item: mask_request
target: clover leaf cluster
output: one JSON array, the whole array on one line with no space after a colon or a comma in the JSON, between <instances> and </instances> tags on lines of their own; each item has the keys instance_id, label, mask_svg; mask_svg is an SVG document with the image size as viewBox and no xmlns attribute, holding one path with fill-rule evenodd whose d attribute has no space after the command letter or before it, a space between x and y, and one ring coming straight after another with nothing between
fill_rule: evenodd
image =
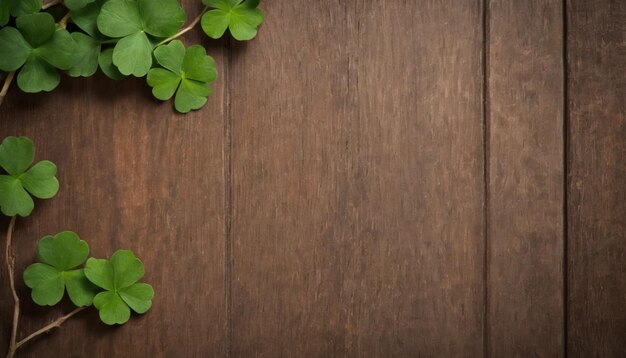
<instances>
[{"instance_id":1,"label":"clover leaf cluster","mask_svg":"<svg viewBox=\"0 0 626 358\"><path fill-rule=\"evenodd\" d=\"M210 38L219 39L228 31L235 40L244 41L253 39L263 21L263 12L258 8L259 0L201 0L206 6L201 15L186 28L182 29L187 17L178 0L52 0L47 4L40 0L1 0L0 5L0 72L17 72L17 85L23 92L34 93L52 91L59 85L62 73L75 77L91 77L99 70L112 80L120 80L127 76L142 77L147 76L147 82L156 98L164 101L174 97L174 107L179 112L184 113L202 108L211 92L210 85L217 77L215 62L202 46L196 45L187 47L177 39L199 22L203 30Z\"/></svg>"},{"instance_id":2,"label":"clover leaf cluster","mask_svg":"<svg viewBox=\"0 0 626 358\"><path fill-rule=\"evenodd\" d=\"M99 312L100 320L109 325L126 323L130 317L131 310L142 315L151 308L154 291L150 285L138 282L144 275L144 265L130 250L118 250L108 259L87 258L89 254L89 246L73 232L68 231L42 238L38 244L37 255L38 262L27 267L23 276L26 285L32 289L31 296L35 303L42 306L52 306L58 304L66 292L72 303L78 307L93 305Z\"/></svg>"},{"instance_id":3,"label":"clover leaf cluster","mask_svg":"<svg viewBox=\"0 0 626 358\"><path fill-rule=\"evenodd\" d=\"M37 248L37 262L28 266L23 275L25 284L31 289L31 297L36 304L43 306L52 306L58 304L66 293L72 303L78 307L93 306L98 310L102 322L110 325L126 323L130 319L131 310L139 314L144 313L151 308L154 291L150 285L138 282L144 275L144 265L130 250L118 250L108 259L89 258L89 246L73 232L65 231L52 236L45 236L39 242ZM35 155L35 146L28 137L6 137L0 145L0 213L10 217L20 216L28 217L34 209L34 198L49 199L55 196L59 188L59 183L56 177L57 167L52 162L45 160L32 165Z\"/></svg>"}]
</instances>

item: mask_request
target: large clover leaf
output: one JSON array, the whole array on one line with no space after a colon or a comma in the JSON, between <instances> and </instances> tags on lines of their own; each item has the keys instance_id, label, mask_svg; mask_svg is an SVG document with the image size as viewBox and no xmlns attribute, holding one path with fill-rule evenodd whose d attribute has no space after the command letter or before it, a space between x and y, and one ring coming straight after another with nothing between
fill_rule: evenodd
<instances>
[{"instance_id":1,"label":"large clover leaf","mask_svg":"<svg viewBox=\"0 0 626 358\"><path fill-rule=\"evenodd\" d=\"M222 37L227 28L235 39L240 41L251 40L257 35L257 29L263 22L264 17L262 11L257 8L260 0L203 0L203 3L215 9L206 12L203 16L201 22L201 26L206 34L210 37L216 39Z\"/></svg>"},{"instance_id":2,"label":"large clover leaf","mask_svg":"<svg viewBox=\"0 0 626 358\"><path fill-rule=\"evenodd\" d=\"M195 45L186 49L181 41L175 40L169 44L155 49L154 54L157 61L163 68L154 68L149 71L147 79L148 84L153 88L152 95L161 100L169 100L176 92L175 107L178 112L185 113L200 108L206 103L211 91L209 83L216 79L217 73L213 58L207 55L205 49L201 46Z\"/></svg>"},{"instance_id":3,"label":"large clover leaf","mask_svg":"<svg viewBox=\"0 0 626 358\"><path fill-rule=\"evenodd\" d=\"M147 74L152 65L153 38L147 35L157 38L167 37L176 33L185 20L185 14L177 0L110 0L103 5L100 13L97 18L98 29L102 34L114 38L120 38L114 49L112 61L122 74L141 77Z\"/></svg>"},{"instance_id":4,"label":"large clover leaf","mask_svg":"<svg viewBox=\"0 0 626 358\"><path fill-rule=\"evenodd\" d=\"M57 28L52 15L45 13L23 15L17 18L16 23L17 28L7 27L0 30L0 70L8 72L17 70L23 66L17 77L17 85L25 92L34 93L44 91L50 91L57 87L60 81L60 76L56 69L69 70L74 64L77 47L75 42L65 29Z\"/></svg>"},{"instance_id":5,"label":"large clover leaf","mask_svg":"<svg viewBox=\"0 0 626 358\"><path fill-rule=\"evenodd\" d=\"M99 311L99 315L102 321L109 325L126 323L130 317L130 309L140 314L145 313L151 307L154 290L150 285L143 283L136 283L144 276L144 267L141 261L129 250L118 250L112 256L110 260L89 258L86 263L85 274L90 281L106 291L97 294L93 301L94 305Z\"/></svg>"},{"instance_id":6,"label":"large clover leaf","mask_svg":"<svg viewBox=\"0 0 626 358\"><path fill-rule=\"evenodd\" d=\"M76 268L85 261L89 253L89 248L86 242L79 239L77 234L68 231L52 236L47 236L40 240L37 251L37 255L40 262L28 266L23 275L26 285L32 289L31 298L39 305L55 305L61 300L66 289L71 301L78 307L91 305L94 297L98 290L85 276L83 268Z\"/></svg>"},{"instance_id":7,"label":"large clover leaf","mask_svg":"<svg viewBox=\"0 0 626 358\"><path fill-rule=\"evenodd\" d=\"M34 202L30 195L43 199L52 198L58 192L59 182L55 176L57 169L56 165L49 161L40 161L29 169L34 159L35 149L34 145L28 137L6 137L0 146L0 165L9 175L0 175L0 208L3 214L9 216L19 215L23 217L30 215L34 207Z\"/></svg>"}]
</instances>

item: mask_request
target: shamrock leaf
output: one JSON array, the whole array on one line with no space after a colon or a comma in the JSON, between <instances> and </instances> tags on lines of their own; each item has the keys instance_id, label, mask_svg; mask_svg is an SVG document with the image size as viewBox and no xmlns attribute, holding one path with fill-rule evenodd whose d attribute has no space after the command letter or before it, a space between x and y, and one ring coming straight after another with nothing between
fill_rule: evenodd
<instances>
[{"instance_id":1,"label":"shamrock leaf","mask_svg":"<svg viewBox=\"0 0 626 358\"><path fill-rule=\"evenodd\" d=\"M103 5L100 13L97 18L98 29L102 34L114 38L120 38L114 49L113 56L113 62L122 74L141 77L147 74L152 65L152 53L154 38L168 37L176 33L185 20L185 14L177 0L110 0Z\"/></svg>"},{"instance_id":2,"label":"shamrock leaf","mask_svg":"<svg viewBox=\"0 0 626 358\"><path fill-rule=\"evenodd\" d=\"M74 64L77 47L75 42L65 29L57 29L52 15L45 13L18 16L16 22L17 28L7 27L0 30L0 51L3 55L0 59L0 70L8 72L16 70L23 66L17 77L18 86L25 92L34 93L44 91L50 91L57 87L60 81L59 75L56 69L69 70Z\"/></svg>"},{"instance_id":3,"label":"shamrock leaf","mask_svg":"<svg viewBox=\"0 0 626 358\"><path fill-rule=\"evenodd\" d=\"M92 75L95 68L99 66L103 73L110 78L116 80L124 78L112 61L113 48L109 48L103 49L104 45L102 41L107 42L111 40L106 37L98 30L97 23L97 19L102 7L107 0L95 0L79 10L74 10L70 12L72 21L89 36L75 35L78 33L72 33L72 36L78 44L78 56L82 58L68 73L71 76L82 76L87 77Z\"/></svg>"},{"instance_id":4,"label":"shamrock leaf","mask_svg":"<svg viewBox=\"0 0 626 358\"><path fill-rule=\"evenodd\" d=\"M40 161L29 169L34 159L35 148L31 140L26 137L6 137L0 146L0 165L9 175L0 175L0 209L4 215L11 216L19 215L23 217L30 215L34 207L34 202L30 195L43 199L50 199L58 192L59 184L56 175L57 168L51 161Z\"/></svg>"},{"instance_id":5,"label":"shamrock leaf","mask_svg":"<svg viewBox=\"0 0 626 358\"><path fill-rule=\"evenodd\" d=\"M75 9L70 12L70 17L72 21L82 30L89 35L94 38L98 38L103 37L97 27L97 19L102 7L107 0L96 0L91 2L84 7L79 9Z\"/></svg>"},{"instance_id":6,"label":"shamrock leaf","mask_svg":"<svg viewBox=\"0 0 626 358\"><path fill-rule=\"evenodd\" d=\"M31 14L39 12L43 4L43 0L0 0L0 26L5 26L8 22L11 14L15 17L26 14Z\"/></svg>"},{"instance_id":7,"label":"shamrock leaf","mask_svg":"<svg viewBox=\"0 0 626 358\"><path fill-rule=\"evenodd\" d=\"M47 236L41 239L38 246L37 253L39 262L28 266L23 275L26 285L32 289L31 298L39 305L55 305L61 300L66 289L71 301L78 307L91 305L97 289L85 276L83 268L76 268L85 261L89 253L89 248L86 242L80 239L75 233L67 231L53 236Z\"/></svg>"},{"instance_id":8,"label":"shamrock leaf","mask_svg":"<svg viewBox=\"0 0 626 358\"><path fill-rule=\"evenodd\" d=\"M216 39L220 38L225 32L227 28L235 39L240 41L251 40L256 36L258 27L263 23L264 17L262 11L257 8L260 0L202 0L204 4L214 8L203 15L201 22L201 26L206 34L210 37Z\"/></svg>"},{"instance_id":9,"label":"shamrock leaf","mask_svg":"<svg viewBox=\"0 0 626 358\"><path fill-rule=\"evenodd\" d=\"M126 323L130 317L130 309L140 314L145 313L151 307L154 290L150 285L136 282L144 276L144 267L141 261L129 250L118 250L112 256L110 260L89 258L86 263L85 272L86 277L94 284L106 290L96 295L93 301L94 305L99 311L99 315L102 321L109 325Z\"/></svg>"},{"instance_id":10,"label":"shamrock leaf","mask_svg":"<svg viewBox=\"0 0 626 358\"><path fill-rule=\"evenodd\" d=\"M186 49L181 41L175 40L169 44L155 49L154 54L157 61L163 68L154 68L149 71L147 79L148 84L153 88L152 95L161 100L169 100L176 92L175 103L176 110L182 113L201 108L206 102L211 92L209 83L215 80L217 76L214 59L206 54L206 50L201 46L195 45Z\"/></svg>"}]
</instances>

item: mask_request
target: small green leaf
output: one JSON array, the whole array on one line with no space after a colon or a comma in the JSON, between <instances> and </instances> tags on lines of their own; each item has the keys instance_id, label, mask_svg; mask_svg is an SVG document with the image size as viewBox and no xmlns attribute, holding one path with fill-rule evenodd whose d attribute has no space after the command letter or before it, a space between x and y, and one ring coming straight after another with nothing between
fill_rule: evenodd
<instances>
[{"instance_id":1,"label":"small green leaf","mask_svg":"<svg viewBox=\"0 0 626 358\"><path fill-rule=\"evenodd\" d=\"M228 27L233 38L240 41L251 40L256 36L258 27L263 23L264 19L263 12L258 8L259 0L203 0L204 3L214 8L203 15L201 22L201 27L208 36L216 39L222 37Z\"/></svg>"},{"instance_id":2,"label":"small green leaf","mask_svg":"<svg viewBox=\"0 0 626 358\"><path fill-rule=\"evenodd\" d=\"M24 65L29 56L31 51L31 47L18 30L12 27L8 27L0 29L0 53L3 53L0 57L0 70L7 72L15 71Z\"/></svg>"},{"instance_id":3,"label":"small green leaf","mask_svg":"<svg viewBox=\"0 0 626 358\"><path fill-rule=\"evenodd\" d=\"M123 288L118 291L121 297L126 303L131 308L136 312L140 314L147 312L150 308L152 303L152 299L154 295L154 290L150 285L142 283L138 283L129 287Z\"/></svg>"},{"instance_id":4,"label":"small green leaf","mask_svg":"<svg viewBox=\"0 0 626 358\"><path fill-rule=\"evenodd\" d=\"M175 98L175 109L181 113L184 113L201 108L206 104L208 96L212 93L207 83L187 79L183 79Z\"/></svg>"},{"instance_id":5,"label":"small green leaf","mask_svg":"<svg viewBox=\"0 0 626 358\"><path fill-rule=\"evenodd\" d=\"M72 232L63 232L53 236L48 236L41 239L39 243L37 255L40 262L30 265L24 272L24 280L27 286L32 289L31 296L34 302L40 305L56 305L61 299L66 288L70 299L76 306L86 306L91 304L97 291L96 287L87 280L82 269L78 268L87 258L89 251L88 245Z\"/></svg>"},{"instance_id":6,"label":"small green leaf","mask_svg":"<svg viewBox=\"0 0 626 358\"><path fill-rule=\"evenodd\" d=\"M149 70L152 65L152 46L146 34L142 32L138 32L121 39L120 40L115 47L113 54L113 62L117 67L120 72L124 75L132 75L138 77L144 76Z\"/></svg>"},{"instance_id":7,"label":"small green leaf","mask_svg":"<svg viewBox=\"0 0 626 358\"><path fill-rule=\"evenodd\" d=\"M4 215L12 217L11 216L19 215L23 217L29 216L34 208L34 203L31 197L25 190L18 179L10 176L0 175L0 207Z\"/></svg>"},{"instance_id":8,"label":"small green leaf","mask_svg":"<svg viewBox=\"0 0 626 358\"><path fill-rule=\"evenodd\" d=\"M134 34L143 30L142 21L137 2L133 0L112 0L103 5L97 19L97 24L100 31L107 36L115 38L119 38Z\"/></svg>"},{"instance_id":9,"label":"small green leaf","mask_svg":"<svg viewBox=\"0 0 626 358\"><path fill-rule=\"evenodd\" d=\"M28 93L49 92L56 88L60 82L60 76L56 69L51 65L39 58L34 57L28 60L17 76L17 83L19 88L23 91Z\"/></svg>"},{"instance_id":10,"label":"small green leaf","mask_svg":"<svg viewBox=\"0 0 626 358\"><path fill-rule=\"evenodd\" d=\"M85 268L85 274L90 281L96 285L107 290L115 290L114 281L114 275L113 268L109 260L102 259L88 258Z\"/></svg>"},{"instance_id":11,"label":"small green leaf","mask_svg":"<svg viewBox=\"0 0 626 358\"><path fill-rule=\"evenodd\" d=\"M97 0L94 2L92 2L85 6L85 7L78 10L74 10L70 12L70 16L72 20L78 27L84 31L89 35L94 38L100 38L102 35L98 29L97 24L97 19L102 7L106 0Z\"/></svg>"},{"instance_id":12,"label":"small green leaf","mask_svg":"<svg viewBox=\"0 0 626 358\"><path fill-rule=\"evenodd\" d=\"M20 177L23 186L27 190L34 196L40 199L51 199L58 191L59 187L59 183L56 177L57 168L55 164L49 161L41 161L36 164Z\"/></svg>"},{"instance_id":13,"label":"small green leaf","mask_svg":"<svg viewBox=\"0 0 626 358\"><path fill-rule=\"evenodd\" d=\"M79 239L78 235L70 231L66 231L53 236L47 236L41 239L38 246L37 254L38 260L42 262L58 269L64 271L74 268L85 262L89 253L89 248L86 242Z\"/></svg>"},{"instance_id":14,"label":"small green leaf","mask_svg":"<svg viewBox=\"0 0 626 358\"><path fill-rule=\"evenodd\" d=\"M94 305L99 311L100 320L106 324L110 325L126 323L130 317L130 311L129 306L125 303L117 292L110 291L106 291L98 294L94 299Z\"/></svg>"},{"instance_id":15,"label":"small green leaf","mask_svg":"<svg viewBox=\"0 0 626 358\"><path fill-rule=\"evenodd\" d=\"M164 68L154 68L149 71L147 81L153 89L152 93L159 100L168 100L176 93L174 103L177 111L184 113L201 108L207 102L207 98L211 92L209 83L215 80L217 76L214 60L206 54L206 50L201 46L195 45L186 49L180 40L174 40L170 44L159 47L153 52L157 62Z\"/></svg>"},{"instance_id":16,"label":"small green leaf","mask_svg":"<svg viewBox=\"0 0 626 358\"><path fill-rule=\"evenodd\" d=\"M142 263L130 250L117 250L112 256L110 260L112 266L114 270L114 287L119 290L119 289L128 287L132 285L142 278L144 274L144 268Z\"/></svg>"},{"instance_id":17,"label":"small green leaf","mask_svg":"<svg viewBox=\"0 0 626 358\"><path fill-rule=\"evenodd\" d=\"M37 48L51 39L56 29L54 18L49 13L39 13L33 14L23 15L17 18L16 25L26 40L33 48Z\"/></svg>"},{"instance_id":18,"label":"small green leaf","mask_svg":"<svg viewBox=\"0 0 626 358\"><path fill-rule=\"evenodd\" d=\"M38 55L47 62L58 69L67 70L71 69L76 60L77 46L69 32L64 29L58 29L54 34L49 41L44 44L37 49Z\"/></svg>"},{"instance_id":19,"label":"small green leaf","mask_svg":"<svg viewBox=\"0 0 626 358\"><path fill-rule=\"evenodd\" d=\"M43 306L47 305L52 306L60 302L63 296L65 288L65 284L59 270L49 265L40 263L34 263L25 270L23 277L27 286L32 289L31 296L34 302L39 305Z\"/></svg>"},{"instance_id":20,"label":"small green leaf","mask_svg":"<svg viewBox=\"0 0 626 358\"><path fill-rule=\"evenodd\" d=\"M73 66L67 73L73 77L88 77L93 75L98 69L98 62L100 54L101 45L100 42L87 35L80 32L73 32L71 35L77 45L76 62Z\"/></svg>"},{"instance_id":21,"label":"small green leaf","mask_svg":"<svg viewBox=\"0 0 626 358\"><path fill-rule=\"evenodd\" d=\"M86 261L85 276L94 284L106 290L94 297L94 306L98 309L101 320L109 325L126 323L130 317L130 306L136 313L143 314L151 307L154 291L150 285L136 282L144 276L144 268L142 262L129 250L118 250L112 256L110 260L95 259L91 258Z\"/></svg>"},{"instance_id":22,"label":"small green leaf","mask_svg":"<svg viewBox=\"0 0 626 358\"><path fill-rule=\"evenodd\" d=\"M105 75L110 78L114 80L119 80L125 77L122 73L120 73L117 67L113 63L112 57L114 52L113 48L109 48L101 51L98 61L100 68Z\"/></svg>"},{"instance_id":23,"label":"small green leaf","mask_svg":"<svg viewBox=\"0 0 626 358\"><path fill-rule=\"evenodd\" d=\"M28 137L6 137L0 145L0 167L10 175L0 175L0 209L4 215L11 216L19 215L25 217L32 212L34 205L33 201L29 193L36 197L44 199L53 197L58 190L59 185L56 176L56 167L52 162L46 161L39 162L29 169L34 159L35 150L34 145Z\"/></svg>"},{"instance_id":24,"label":"small green leaf","mask_svg":"<svg viewBox=\"0 0 626 358\"><path fill-rule=\"evenodd\" d=\"M18 176L25 172L34 160L35 152L35 147L33 142L27 137L6 137L0 145L0 166L12 176Z\"/></svg>"},{"instance_id":25,"label":"small green leaf","mask_svg":"<svg viewBox=\"0 0 626 358\"><path fill-rule=\"evenodd\" d=\"M12 8L17 4L19 0L0 0L0 26L6 26L9 21L11 13Z\"/></svg>"}]
</instances>

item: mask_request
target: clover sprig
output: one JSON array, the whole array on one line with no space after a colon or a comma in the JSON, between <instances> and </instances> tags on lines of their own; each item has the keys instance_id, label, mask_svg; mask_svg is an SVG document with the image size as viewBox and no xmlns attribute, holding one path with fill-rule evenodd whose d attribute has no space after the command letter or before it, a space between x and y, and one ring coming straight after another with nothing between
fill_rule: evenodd
<instances>
[{"instance_id":1,"label":"clover sprig","mask_svg":"<svg viewBox=\"0 0 626 358\"><path fill-rule=\"evenodd\" d=\"M198 23L209 38L219 39L228 31L235 40L244 41L253 39L264 19L263 12L258 8L259 0L201 0L206 6L202 12L188 27L182 28L187 16L178 0L54 0L46 4L41 0L0 0L0 71L9 73L5 80L8 84L17 72L17 85L22 91L32 93L52 91L60 84L60 71L72 77L90 77L99 70L113 80L120 80L127 76L148 77L148 83L153 89L154 96L160 100L168 100L174 96L174 107L179 112L184 113L202 108L211 92L209 85L217 76L214 61L199 44L186 47L182 41L176 40ZM54 8L65 8L66 15L59 19L52 15ZM6 94L0 92L0 104ZM169 64L167 56L176 62Z\"/></svg>"},{"instance_id":2,"label":"clover sprig","mask_svg":"<svg viewBox=\"0 0 626 358\"><path fill-rule=\"evenodd\" d=\"M33 196L40 199L49 199L56 195L59 188L59 183L56 177L57 168L55 164L46 160L37 163L31 167L35 156L35 148L33 143L28 137L6 137L0 145L0 166L6 173L0 175L0 211L7 216L19 215L23 217L29 216L34 208Z\"/></svg>"},{"instance_id":3,"label":"clover sprig","mask_svg":"<svg viewBox=\"0 0 626 358\"><path fill-rule=\"evenodd\" d=\"M35 203L33 197L40 199L49 199L55 196L59 189L59 183L56 177L57 167L52 162L45 160L33 164L35 156L35 146L28 137L6 137L0 145L0 212L5 215L11 217L6 238L6 262L10 287L14 302L13 324L7 357L13 357L18 348L32 339L54 328L59 327L69 318L88 307L94 307L98 310L101 321L109 325L124 324L130 320L131 310L138 314L143 314L151 308L155 290L148 284L139 282L145 272L143 264L131 250L118 250L108 259L88 258L90 252L88 244L75 233L70 231L61 232L55 235L42 237L37 247L37 261L27 267L23 274L24 284L31 289L31 298L37 304L43 306L52 306L61 302L66 292L69 300L78 308L19 341L17 335L17 325L20 313L19 299L15 281L15 265L12 242L14 228L17 216L26 217L32 213Z\"/></svg>"},{"instance_id":4,"label":"clover sprig","mask_svg":"<svg viewBox=\"0 0 626 358\"><path fill-rule=\"evenodd\" d=\"M144 265L130 250L119 250L114 253L110 260L89 258L89 246L73 232L67 231L55 235L42 238L38 245L37 254L38 262L27 267L23 276L26 285L32 289L31 296L35 303L42 306L52 306L58 304L66 291L72 303L78 307L93 305L98 310L102 322L109 325L126 323L130 318L130 309L139 314L147 312L151 306L154 293L152 286L137 281L144 276Z\"/></svg>"}]
</instances>

